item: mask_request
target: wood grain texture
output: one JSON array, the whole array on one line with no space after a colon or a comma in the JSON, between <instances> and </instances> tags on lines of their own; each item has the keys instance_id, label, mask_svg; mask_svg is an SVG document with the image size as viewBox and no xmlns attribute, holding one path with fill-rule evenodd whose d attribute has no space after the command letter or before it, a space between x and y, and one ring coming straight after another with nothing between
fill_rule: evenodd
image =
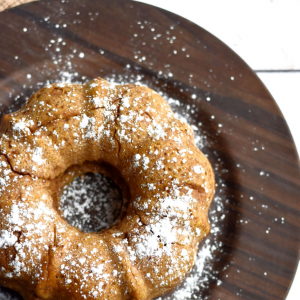
<instances>
[{"instance_id":1,"label":"wood grain texture","mask_svg":"<svg viewBox=\"0 0 300 300\"><path fill-rule=\"evenodd\" d=\"M255 74L235 53L209 33L192 23L172 13L140 3L120 0L85 1L81 0L63 1L53 0L32 3L1 13L0 24L0 83L1 115L21 106L28 97L47 81L53 82L62 77L62 72L79 73L72 79L80 81L100 76L123 77L142 76L144 82L152 88L162 90L171 97L179 99L184 105L196 105L195 126L201 124L201 130L206 136L207 143L203 150L216 168L216 179L224 185L226 217L220 240L222 247L213 266L218 275L201 294L204 299L280 300L285 298L293 278L298 259L300 246L299 227L300 211L299 202L300 188L298 159L294 144L284 119L272 97ZM58 41L61 37L65 45ZM217 195L221 189L219 185Z\"/></svg>"}]
</instances>

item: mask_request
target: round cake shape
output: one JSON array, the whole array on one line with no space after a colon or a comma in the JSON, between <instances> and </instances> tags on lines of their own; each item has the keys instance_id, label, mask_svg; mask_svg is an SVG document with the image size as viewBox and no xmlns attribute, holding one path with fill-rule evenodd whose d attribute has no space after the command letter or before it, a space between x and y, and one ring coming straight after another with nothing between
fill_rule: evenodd
<instances>
[{"instance_id":1,"label":"round cake shape","mask_svg":"<svg viewBox=\"0 0 300 300\"><path fill-rule=\"evenodd\" d=\"M67 84L53 84L35 93L19 111L3 117L0 124L1 183L0 200L0 283L21 293L25 299L151 299L169 291L179 284L193 267L198 244L210 231L207 213L214 194L214 178L212 169L207 159L195 144L191 127L187 124L176 119L170 107L160 95L145 86L133 85L113 85L98 77L85 85ZM59 195L57 182L63 182L67 170L75 166L81 168L83 173L93 169L93 165L105 165L117 170L128 188L129 202L118 223L111 228L97 233L84 233L68 224L57 208ZM116 172L107 173L114 179Z\"/></svg>"}]
</instances>

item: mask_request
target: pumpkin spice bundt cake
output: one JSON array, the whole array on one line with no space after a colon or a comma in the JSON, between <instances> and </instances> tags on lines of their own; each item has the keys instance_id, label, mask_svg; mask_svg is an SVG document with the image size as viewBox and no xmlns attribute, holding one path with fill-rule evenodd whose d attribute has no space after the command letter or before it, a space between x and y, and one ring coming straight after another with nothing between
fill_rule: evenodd
<instances>
[{"instance_id":1,"label":"pumpkin spice bundt cake","mask_svg":"<svg viewBox=\"0 0 300 300\"><path fill-rule=\"evenodd\" d=\"M164 99L154 91L144 86L130 85L111 85L100 77L86 84L54 84L37 91L20 110L4 116L0 123L0 284L17 291L26 299L140 299L151 299L168 292L182 282L193 266L198 244L210 231L207 214L214 192L214 175L209 162L195 144L191 127L177 119ZM77 176L88 172L101 172L110 177L121 187L127 200L118 222L110 228L97 233L84 233L68 224L61 214L59 201L63 186L69 183Z\"/></svg>"}]
</instances>

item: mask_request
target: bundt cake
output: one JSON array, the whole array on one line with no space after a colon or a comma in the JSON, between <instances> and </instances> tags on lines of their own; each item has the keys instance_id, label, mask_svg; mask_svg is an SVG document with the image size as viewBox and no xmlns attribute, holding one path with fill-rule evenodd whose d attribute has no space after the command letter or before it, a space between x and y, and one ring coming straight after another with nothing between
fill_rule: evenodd
<instances>
[{"instance_id":1,"label":"bundt cake","mask_svg":"<svg viewBox=\"0 0 300 300\"><path fill-rule=\"evenodd\" d=\"M17 291L26 299L140 299L151 299L168 292L181 283L193 266L197 251L197 245L210 231L207 213L214 194L214 176L210 163L195 144L191 127L176 118L166 101L156 92L144 86L136 85L112 85L99 77L86 84L53 84L37 91L19 111L5 115L0 122L0 284ZM128 198L117 224L101 232L85 233L67 223L59 209L59 199L62 188L77 176L88 172L102 172L112 178L125 192Z\"/></svg>"}]
</instances>

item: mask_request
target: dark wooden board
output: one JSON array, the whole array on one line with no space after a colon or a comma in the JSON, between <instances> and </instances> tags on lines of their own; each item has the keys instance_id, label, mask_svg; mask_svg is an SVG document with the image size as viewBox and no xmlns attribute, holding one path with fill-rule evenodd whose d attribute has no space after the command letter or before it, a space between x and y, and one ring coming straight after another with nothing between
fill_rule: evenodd
<instances>
[{"instance_id":1,"label":"dark wooden board","mask_svg":"<svg viewBox=\"0 0 300 300\"><path fill-rule=\"evenodd\" d=\"M121 0L103 0L99 1L85 0L53 0L30 3L0 13L0 108L1 114L18 109L30 95L47 82L54 82L72 71L73 80L83 81L99 76L119 77L142 76L142 81L151 87L162 91L171 97L178 99L185 105L196 105L195 123L206 136L204 151L213 163L218 184L217 195L223 192L226 215L219 239L222 245L211 270L217 275L201 293L201 298L210 299L280 300L285 298L292 282L299 257L300 237L300 202L299 161L293 140L285 121L274 100L255 74L233 51L212 35L198 26L174 14L145 4Z\"/></svg>"}]
</instances>

